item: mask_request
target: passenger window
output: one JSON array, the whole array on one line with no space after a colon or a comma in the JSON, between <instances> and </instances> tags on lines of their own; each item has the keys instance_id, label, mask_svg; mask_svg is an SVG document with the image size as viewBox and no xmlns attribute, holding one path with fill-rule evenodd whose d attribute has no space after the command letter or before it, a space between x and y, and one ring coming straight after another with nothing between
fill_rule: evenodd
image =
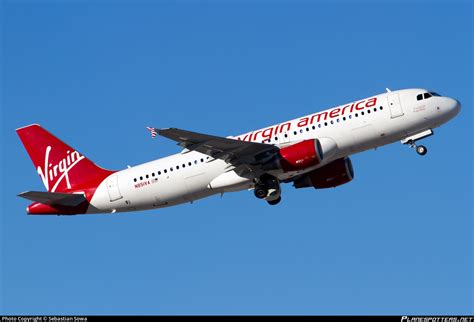
<instances>
[{"instance_id":1,"label":"passenger window","mask_svg":"<svg viewBox=\"0 0 474 322\"><path fill-rule=\"evenodd\" d=\"M191 166L193 164L190 162L188 162L188 165Z\"/></svg>"},{"instance_id":2,"label":"passenger window","mask_svg":"<svg viewBox=\"0 0 474 322\"><path fill-rule=\"evenodd\" d=\"M346 119L346 117L343 117L343 121L347 120Z\"/></svg>"},{"instance_id":3,"label":"passenger window","mask_svg":"<svg viewBox=\"0 0 474 322\"><path fill-rule=\"evenodd\" d=\"M355 117L358 117L358 113L355 113Z\"/></svg>"},{"instance_id":4,"label":"passenger window","mask_svg":"<svg viewBox=\"0 0 474 322\"><path fill-rule=\"evenodd\" d=\"M179 166L180 165L176 166L176 169L179 170Z\"/></svg>"},{"instance_id":5,"label":"passenger window","mask_svg":"<svg viewBox=\"0 0 474 322\"><path fill-rule=\"evenodd\" d=\"M380 110L383 110L383 106L380 106Z\"/></svg>"},{"instance_id":6,"label":"passenger window","mask_svg":"<svg viewBox=\"0 0 474 322\"><path fill-rule=\"evenodd\" d=\"M194 163L197 164L199 162L196 160L194 160Z\"/></svg>"},{"instance_id":7,"label":"passenger window","mask_svg":"<svg viewBox=\"0 0 474 322\"><path fill-rule=\"evenodd\" d=\"M321 123L319 123L318 126L320 129L322 127Z\"/></svg>"},{"instance_id":8,"label":"passenger window","mask_svg":"<svg viewBox=\"0 0 474 322\"><path fill-rule=\"evenodd\" d=\"M173 167L170 167L170 171L173 171Z\"/></svg>"},{"instance_id":9,"label":"passenger window","mask_svg":"<svg viewBox=\"0 0 474 322\"><path fill-rule=\"evenodd\" d=\"M329 124L326 122L323 124L326 126Z\"/></svg>"},{"instance_id":10,"label":"passenger window","mask_svg":"<svg viewBox=\"0 0 474 322\"><path fill-rule=\"evenodd\" d=\"M288 136L288 134L285 133L284 136L286 139Z\"/></svg>"},{"instance_id":11,"label":"passenger window","mask_svg":"<svg viewBox=\"0 0 474 322\"><path fill-rule=\"evenodd\" d=\"M161 175L161 171L158 171L158 175Z\"/></svg>"},{"instance_id":12,"label":"passenger window","mask_svg":"<svg viewBox=\"0 0 474 322\"><path fill-rule=\"evenodd\" d=\"M313 124L312 129L315 130L315 126Z\"/></svg>"},{"instance_id":13,"label":"passenger window","mask_svg":"<svg viewBox=\"0 0 474 322\"><path fill-rule=\"evenodd\" d=\"M152 176L153 177L155 177L155 173L153 171Z\"/></svg>"},{"instance_id":14,"label":"passenger window","mask_svg":"<svg viewBox=\"0 0 474 322\"><path fill-rule=\"evenodd\" d=\"M148 179L148 174L144 177Z\"/></svg>"},{"instance_id":15,"label":"passenger window","mask_svg":"<svg viewBox=\"0 0 474 322\"><path fill-rule=\"evenodd\" d=\"M297 132L296 131L292 132L295 134L293 135L297 135Z\"/></svg>"},{"instance_id":16,"label":"passenger window","mask_svg":"<svg viewBox=\"0 0 474 322\"><path fill-rule=\"evenodd\" d=\"M364 115L364 112L362 110L361 115Z\"/></svg>"},{"instance_id":17,"label":"passenger window","mask_svg":"<svg viewBox=\"0 0 474 322\"><path fill-rule=\"evenodd\" d=\"M138 179L134 178L134 182L137 182L137 180Z\"/></svg>"},{"instance_id":18,"label":"passenger window","mask_svg":"<svg viewBox=\"0 0 474 322\"><path fill-rule=\"evenodd\" d=\"M368 112L366 113L370 114L371 113L370 109L366 111Z\"/></svg>"},{"instance_id":19,"label":"passenger window","mask_svg":"<svg viewBox=\"0 0 474 322\"><path fill-rule=\"evenodd\" d=\"M423 99L423 94L419 94L418 96L417 94L417 100L419 101Z\"/></svg>"},{"instance_id":20,"label":"passenger window","mask_svg":"<svg viewBox=\"0 0 474 322\"><path fill-rule=\"evenodd\" d=\"M167 169L164 169L164 173L167 173Z\"/></svg>"},{"instance_id":21,"label":"passenger window","mask_svg":"<svg viewBox=\"0 0 474 322\"><path fill-rule=\"evenodd\" d=\"M143 178L144 177L140 176L140 180L143 180Z\"/></svg>"},{"instance_id":22,"label":"passenger window","mask_svg":"<svg viewBox=\"0 0 474 322\"><path fill-rule=\"evenodd\" d=\"M199 160L202 162L204 162L204 159L202 158Z\"/></svg>"},{"instance_id":23,"label":"passenger window","mask_svg":"<svg viewBox=\"0 0 474 322\"><path fill-rule=\"evenodd\" d=\"M185 168L185 164L182 164L182 168Z\"/></svg>"}]
</instances>

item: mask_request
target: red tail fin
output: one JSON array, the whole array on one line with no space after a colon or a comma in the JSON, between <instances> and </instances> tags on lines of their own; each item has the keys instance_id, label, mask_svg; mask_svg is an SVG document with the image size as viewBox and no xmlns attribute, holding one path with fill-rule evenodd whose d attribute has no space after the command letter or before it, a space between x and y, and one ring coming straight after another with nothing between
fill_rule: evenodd
<instances>
[{"instance_id":1,"label":"red tail fin","mask_svg":"<svg viewBox=\"0 0 474 322\"><path fill-rule=\"evenodd\" d=\"M32 161L44 185L49 192L64 192L94 189L108 176L114 172L99 167L84 156L60 140L37 124L33 124L16 130Z\"/></svg>"}]
</instances>

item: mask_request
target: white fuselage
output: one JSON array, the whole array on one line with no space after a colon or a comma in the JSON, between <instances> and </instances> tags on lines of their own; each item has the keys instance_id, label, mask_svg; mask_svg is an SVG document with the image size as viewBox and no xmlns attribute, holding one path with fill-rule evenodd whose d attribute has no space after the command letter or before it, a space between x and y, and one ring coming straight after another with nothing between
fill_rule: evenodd
<instances>
[{"instance_id":1,"label":"white fuselage","mask_svg":"<svg viewBox=\"0 0 474 322\"><path fill-rule=\"evenodd\" d=\"M248 133L229 138L276 145L280 147L290 145L304 140L316 138L330 138L337 143L337 152L320 164L300 171L288 172L275 170L270 173L281 180L286 180L324 165L336 159L401 140L426 130L435 128L451 119L459 112L460 106L456 100L447 97L435 96L417 101L417 95L428 92L423 89L409 89L384 93L354 102ZM238 180L231 178L228 186L221 185L216 189L210 184L217 178L223 178L223 183L228 177L238 177L232 170L232 166L220 159L215 159L198 152L185 150L177 154L146 163L114 173L100 184L91 200L88 212L92 213L103 212L119 212L159 208L189 202L215 194L253 188L253 180L242 178Z\"/></svg>"}]
</instances>

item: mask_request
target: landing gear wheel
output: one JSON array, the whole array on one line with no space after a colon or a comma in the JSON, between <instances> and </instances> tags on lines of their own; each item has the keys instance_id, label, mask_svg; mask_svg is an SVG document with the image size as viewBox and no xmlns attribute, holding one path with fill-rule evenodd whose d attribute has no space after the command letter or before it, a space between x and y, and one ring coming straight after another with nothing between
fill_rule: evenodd
<instances>
[{"instance_id":1,"label":"landing gear wheel","mask_svg":"<svg viewBox=\"0 0 474 322\"><path fill-rule=\"evenodd\" d=\"M257 198L261 199L265 198L268 194L268 190L264 185L260 185L255 187L254 193Z\"/></svg>"},{"instance_id":2,"label":"landing gear wheel","mask_svg":"<svg viewBox=\"0 0 474 322\"><path fill-rule=\"evenodd\" d=\"M420 145L416 147L416 152L420 155L422 156L426 154L427 152L427 148L425 146L421 145Z\"/></svg>"},{"instance_id":3,"label":"landing gear wheel","mask_svg":"<svg viewBox=\"0 0 474 322\"><path fill-rule=\"evenodd\" d=\"M279 197L276 199L271 201L267 201L269 205L274 205L278 204L281 200L281 197Z\"/></svg>"}]
</instances>

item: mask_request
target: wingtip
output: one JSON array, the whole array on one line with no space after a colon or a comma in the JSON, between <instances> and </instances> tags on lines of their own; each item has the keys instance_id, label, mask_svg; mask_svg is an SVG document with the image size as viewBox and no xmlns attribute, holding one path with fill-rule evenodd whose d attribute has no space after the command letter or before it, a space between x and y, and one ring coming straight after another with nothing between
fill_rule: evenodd
<instances>
[{"instance_id":1,"label":"wingtip","mask_svg":"<svg viewBox=\"0 0 474 322\"><path fill-rule=\"evenodd\" d=\"M156 137L158 133L156 129L152 127L146 127L146 128L150 133L153 139L154 138Z\"/></svg>"}]
</instances>

